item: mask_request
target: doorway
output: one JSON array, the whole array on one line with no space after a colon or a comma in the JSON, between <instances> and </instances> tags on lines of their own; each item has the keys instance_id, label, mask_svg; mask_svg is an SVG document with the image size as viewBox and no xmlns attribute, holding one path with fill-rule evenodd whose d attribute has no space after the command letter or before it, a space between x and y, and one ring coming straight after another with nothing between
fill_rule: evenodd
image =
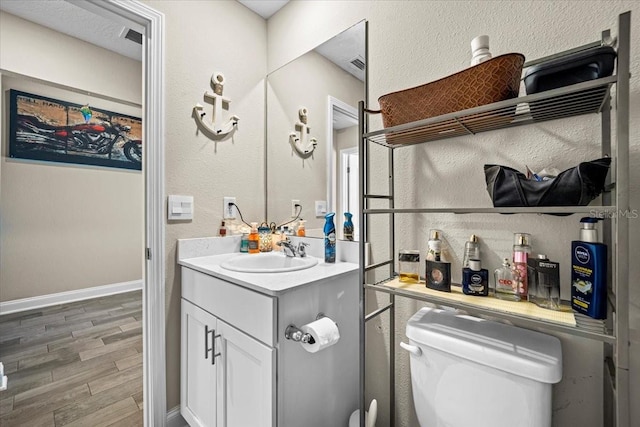
<instances>
[{"instance_id":1,"label":"doorway","mask_svg":"<svg viewBox=\"0 0 640 427\"><path fill-rule=\"evenodd\" d=\"M142 102L144 109L142 114L144 139L150 142L144 146L144 173L145 189L144 204L145 230L144 245L144 266L142 316L144 335L142 344L144 351L144 425L163 426L166 420L165 382L164 333L165 310L164 303L164 223L163 214L164 184L163 167L164 137L163 60L164 16L140 2L107 2L88 0L72 3L104 17L122 22L130 22L139 29L143 44L143 74L145 91Z\"/></svg>"}]
</instances>

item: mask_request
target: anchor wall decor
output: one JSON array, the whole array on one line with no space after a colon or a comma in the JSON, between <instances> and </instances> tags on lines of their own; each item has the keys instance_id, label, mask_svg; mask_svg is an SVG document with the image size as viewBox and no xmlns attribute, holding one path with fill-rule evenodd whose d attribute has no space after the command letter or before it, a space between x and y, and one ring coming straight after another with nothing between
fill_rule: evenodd
<instances>
[{"instance_id":1,"label":"anchor wall decor","mask_svg":"<svg viewBox=\"0 0 640 427\"><path fill-rule=\"evenodd\" d=\"M299 156L304 159L311 157L317 145L317 139L309 136L310 128L307 124L308 120L308 111L306 107L302 107L299 111L299 121L295 125L295 131L290 133L289 137L289 141L292 147Z\"/></svg>"},{"instance_id":2,"label":"anchor wall decor","mask_svg":"<svg viewBox=\"0 0 640 427\"><path fill-rule=\"evenodd\" d=\"M205 92L204 99L213 103L213 111L211 123L208 123L203 120L206 114L202 105L198 103L193 107L193 114L199 126L203 128L213 139L222 139L230 134L237 129L239 117L235 115L230 116L226 123L219 125L218 122L222 122L223 110L223 106L226 105L226 110L231 102L229 98L223 96L223 86L225 81L224 74L217 72L211 76L211 82L214 93Z\"/></svg>"}]
</instances>

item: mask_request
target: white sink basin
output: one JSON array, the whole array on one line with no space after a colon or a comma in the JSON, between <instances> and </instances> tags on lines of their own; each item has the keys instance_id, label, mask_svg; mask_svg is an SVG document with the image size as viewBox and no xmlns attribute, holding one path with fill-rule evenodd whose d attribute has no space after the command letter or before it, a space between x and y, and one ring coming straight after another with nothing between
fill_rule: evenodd
<instances>
[{"instance_id":1,"label":"white sink basin","mask_svg":"<svg viewBox=\"0 0 640 427\"><path fill-rule=\"evenodd\" d=\"M314 266L318 263L318 259L313 257L307 256L303 258L297 257L288 257L279 252L267 252L256 254L241 254L232 258L219 265L223 268L232 271L252 273L274 273L287 272L306 269Z\"/></svg>"}]
</instances>

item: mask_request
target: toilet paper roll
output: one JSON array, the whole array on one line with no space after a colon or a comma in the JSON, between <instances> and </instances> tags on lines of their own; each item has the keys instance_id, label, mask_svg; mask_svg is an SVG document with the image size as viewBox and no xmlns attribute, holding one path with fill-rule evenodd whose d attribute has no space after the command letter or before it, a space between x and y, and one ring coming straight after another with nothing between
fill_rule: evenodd
<instances>
[{"instance_id":1,"label":"toilet paper roll","mask_svg":"<svg viewBox=\"0 0 640 427\"><path fill-rule=\"evenodd\" d=\"M324 317L301 327L302 332L310 334L315 342L313 344L305 343L301 344L305 350L311 353L315 353L333 345L337 343L340 337L338 326L334 321L327 317Z\"/></svg>"}]
</instances>

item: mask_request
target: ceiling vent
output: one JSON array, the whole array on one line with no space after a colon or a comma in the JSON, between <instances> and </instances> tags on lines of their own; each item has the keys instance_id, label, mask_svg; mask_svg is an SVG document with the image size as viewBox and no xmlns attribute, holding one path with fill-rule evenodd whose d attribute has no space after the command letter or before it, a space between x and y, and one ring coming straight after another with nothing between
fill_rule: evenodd
<instances>
[{"instance_id":1,"label":"ceiling vent","mask_svg":"<svg viewBox=\"0 0 640 427\"><path fill-rule=\"evenodd\" d=\"M365 65L364 58L363 58L359 55L358 55L350 61L351 66L361 71L365 69Z\"/></svg>"},{"instance_id":2,"label":"ceiling vent","mask_svg":"<svg viewBox=\"0 0 640 427\"><path fill-rule=\"evenodd\" d=\"M142 34L134 30L124 27L120 34L120 37L127 39L131 41L140 45L142 45Z\"/></svg>"}]
</instances>

